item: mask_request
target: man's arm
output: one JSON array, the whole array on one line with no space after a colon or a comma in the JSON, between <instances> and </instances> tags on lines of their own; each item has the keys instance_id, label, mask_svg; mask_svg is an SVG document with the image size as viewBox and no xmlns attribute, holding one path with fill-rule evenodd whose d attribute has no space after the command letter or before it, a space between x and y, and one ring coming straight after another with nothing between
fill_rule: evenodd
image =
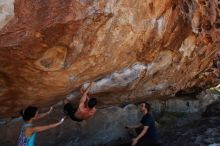
<instances>
[{"instance_id":1,"label":"man's arm","mask_svg":"<svg viewBox=\"0 0 220 146\"><path fill-rule=\"evenodd\" d=\"M43 126L39 126L31 128L31 133L36 132L41 132L52 128L57 127L57 126L62 124L64 120L64 118L62 118L59 122L52 124Z\"/></svg>"},{"instance_id":2,"label":"man's arm","mask_svg":"<svg viewBox=\"0 0 220 146\"><path fill-rule=\"evenodd\" d=\"M36 118L34 119L36 120L40 119L50 114L53 109L53 107L51 107L49 111L44 113L38 114Z\"/></svg>"},{"instance_id":3,"label":"man's arm","mask_svg":"<svg viewBox=\"0 0 220 146\"><path fill-rule=\"evenodd\" d=\"M127 126L126 127L126 128L131 129L133 129L138 128L142 126L142 124L137 125Z\"/></svg>"},{"instance_id":4,"label":"man's arm","mask_svg":"<svg viewBox=\"0 0 220 146\"><path fill-rule=\"evenodd\" d=\"M85 91L81 86L80 91L81 95L83 95ZM88 99L88 97L89 99L88 94L86 98Z\"/></svg>"},{"instance_id":5,"label":"man's arm","mask_svg":"<svg viewBox=\"0 0 220 146\"><path fill-rule=\"evenodd\" d=\"M142 131L137 137L132 140L132 146L135 146L142 137L146 134L149 127L150 126L144 126L143 130Z\"/></svg>"},{"instance_id":6,"label":"man's arm","mask_svg":"<svg viewBox=\"0 0 220 146\"><path fill-rule=\"evenodd\" d=\"M80 100L80 104L84 103L82 104L84 104L88 96L89 95L87 95L93 84L91 81L88 87L87 87Z\"/></svg>"}]
</instances>

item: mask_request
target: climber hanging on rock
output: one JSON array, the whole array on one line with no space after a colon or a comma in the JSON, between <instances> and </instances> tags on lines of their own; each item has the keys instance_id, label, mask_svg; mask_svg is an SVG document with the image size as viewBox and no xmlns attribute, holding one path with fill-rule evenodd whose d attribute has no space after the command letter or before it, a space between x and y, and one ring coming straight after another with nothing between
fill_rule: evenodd
<instances>
[{"instance_id":1,"label":"climber hanging on rock","mask_svg":"<svg viewBox=\"0 0 220 146\"><path fill-rule=\"evenodd\" d=\"M89 85L84 92L83 88L80 89L82 96L80 100L79 106L77 107L74 105L67 99L64 100L64 112L74 121L80 122L84 120L86 120L92 117L93 117L96 112L96 108L95 107L97 103L97 102L96 98L89 98L88 93L91 88L93 85L93 84L91 81Z\"/></svg>"}]
</instances>

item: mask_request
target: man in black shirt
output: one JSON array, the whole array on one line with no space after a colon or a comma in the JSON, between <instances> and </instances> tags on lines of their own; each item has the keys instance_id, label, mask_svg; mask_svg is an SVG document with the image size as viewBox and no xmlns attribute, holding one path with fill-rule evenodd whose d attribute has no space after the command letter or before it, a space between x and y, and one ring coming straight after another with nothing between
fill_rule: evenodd
<instances>
[{"instance_id":1,"label":"man in black shirt","mask_svg":"<svg viewBox=\"0 0 220 146\"><path fill-rule=\"evenodd\" d=\"M158 142L158 137L155 125L155 122L153 118L149 112L150 112L150 105L146 102L145 102L141 104L140 111L145 114L144 115L141 120L139 125L133 126L126 126L129 128L135 128L135 129L143 127L141 131L138 133L137 137L132 140L132 146L160 146L160 144Z\"/></svg>"}]
</instances>

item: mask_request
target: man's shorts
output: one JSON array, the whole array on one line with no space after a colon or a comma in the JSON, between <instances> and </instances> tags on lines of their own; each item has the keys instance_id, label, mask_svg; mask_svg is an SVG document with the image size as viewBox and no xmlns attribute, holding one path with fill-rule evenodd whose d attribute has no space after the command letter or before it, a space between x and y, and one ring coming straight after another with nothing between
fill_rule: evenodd
<instances>
[{"instance_id":1,"label":"man's shorts","mask_svg":"<svg viewBox=\"0 0 220 146\"><path fill-rule=\"evenodd\" d=\"M80 122L84 120L79 119L75 117L75 112L77 111L77 107L76 106L74 107L75 106L70 103L68 103L64 105L64 113L66 114L74 121Z\"/></svg>"}]
</instances>

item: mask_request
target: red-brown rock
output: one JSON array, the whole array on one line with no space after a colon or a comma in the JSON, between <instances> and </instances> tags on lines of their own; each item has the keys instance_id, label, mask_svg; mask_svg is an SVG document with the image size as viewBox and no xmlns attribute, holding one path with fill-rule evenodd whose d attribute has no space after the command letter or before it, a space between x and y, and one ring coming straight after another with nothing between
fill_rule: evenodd
<instances>
[{"instance_id":1,"label":"red-brown rock","mask_svg":"<svg viewBox=\"0 0 220 146\"><path fill-rule=\"evenodd\" d=\"M189 90L193 88L203 89L213 85L217 84L216 75L210 72L205 71L212 66L212 61L217 53L220 49L220 31L218 27L220 13L217 0L210 1L190 0L185 1L179 0L137 0L113 0L109 1L103 0L62 0L15 0L14 7L14 16L9 19L0 19L0 29L0 62L0 116L10 116L29 105L48 106L60 101L64 96L77 89L86 81L98 79L103 79L96 82L97 86L92 91L100 100L102 104L115 104L126 101L134 101L152 98L161 98L168 95L173 95L181 90ZM0 5L0 16L6 12L1 10L1 2ZM120 70L121 71L110 76L105 76ZM134 65L138 63L138 67ZM128 79L120 79L124 77Z\"/></svg>"}]
</instances>

